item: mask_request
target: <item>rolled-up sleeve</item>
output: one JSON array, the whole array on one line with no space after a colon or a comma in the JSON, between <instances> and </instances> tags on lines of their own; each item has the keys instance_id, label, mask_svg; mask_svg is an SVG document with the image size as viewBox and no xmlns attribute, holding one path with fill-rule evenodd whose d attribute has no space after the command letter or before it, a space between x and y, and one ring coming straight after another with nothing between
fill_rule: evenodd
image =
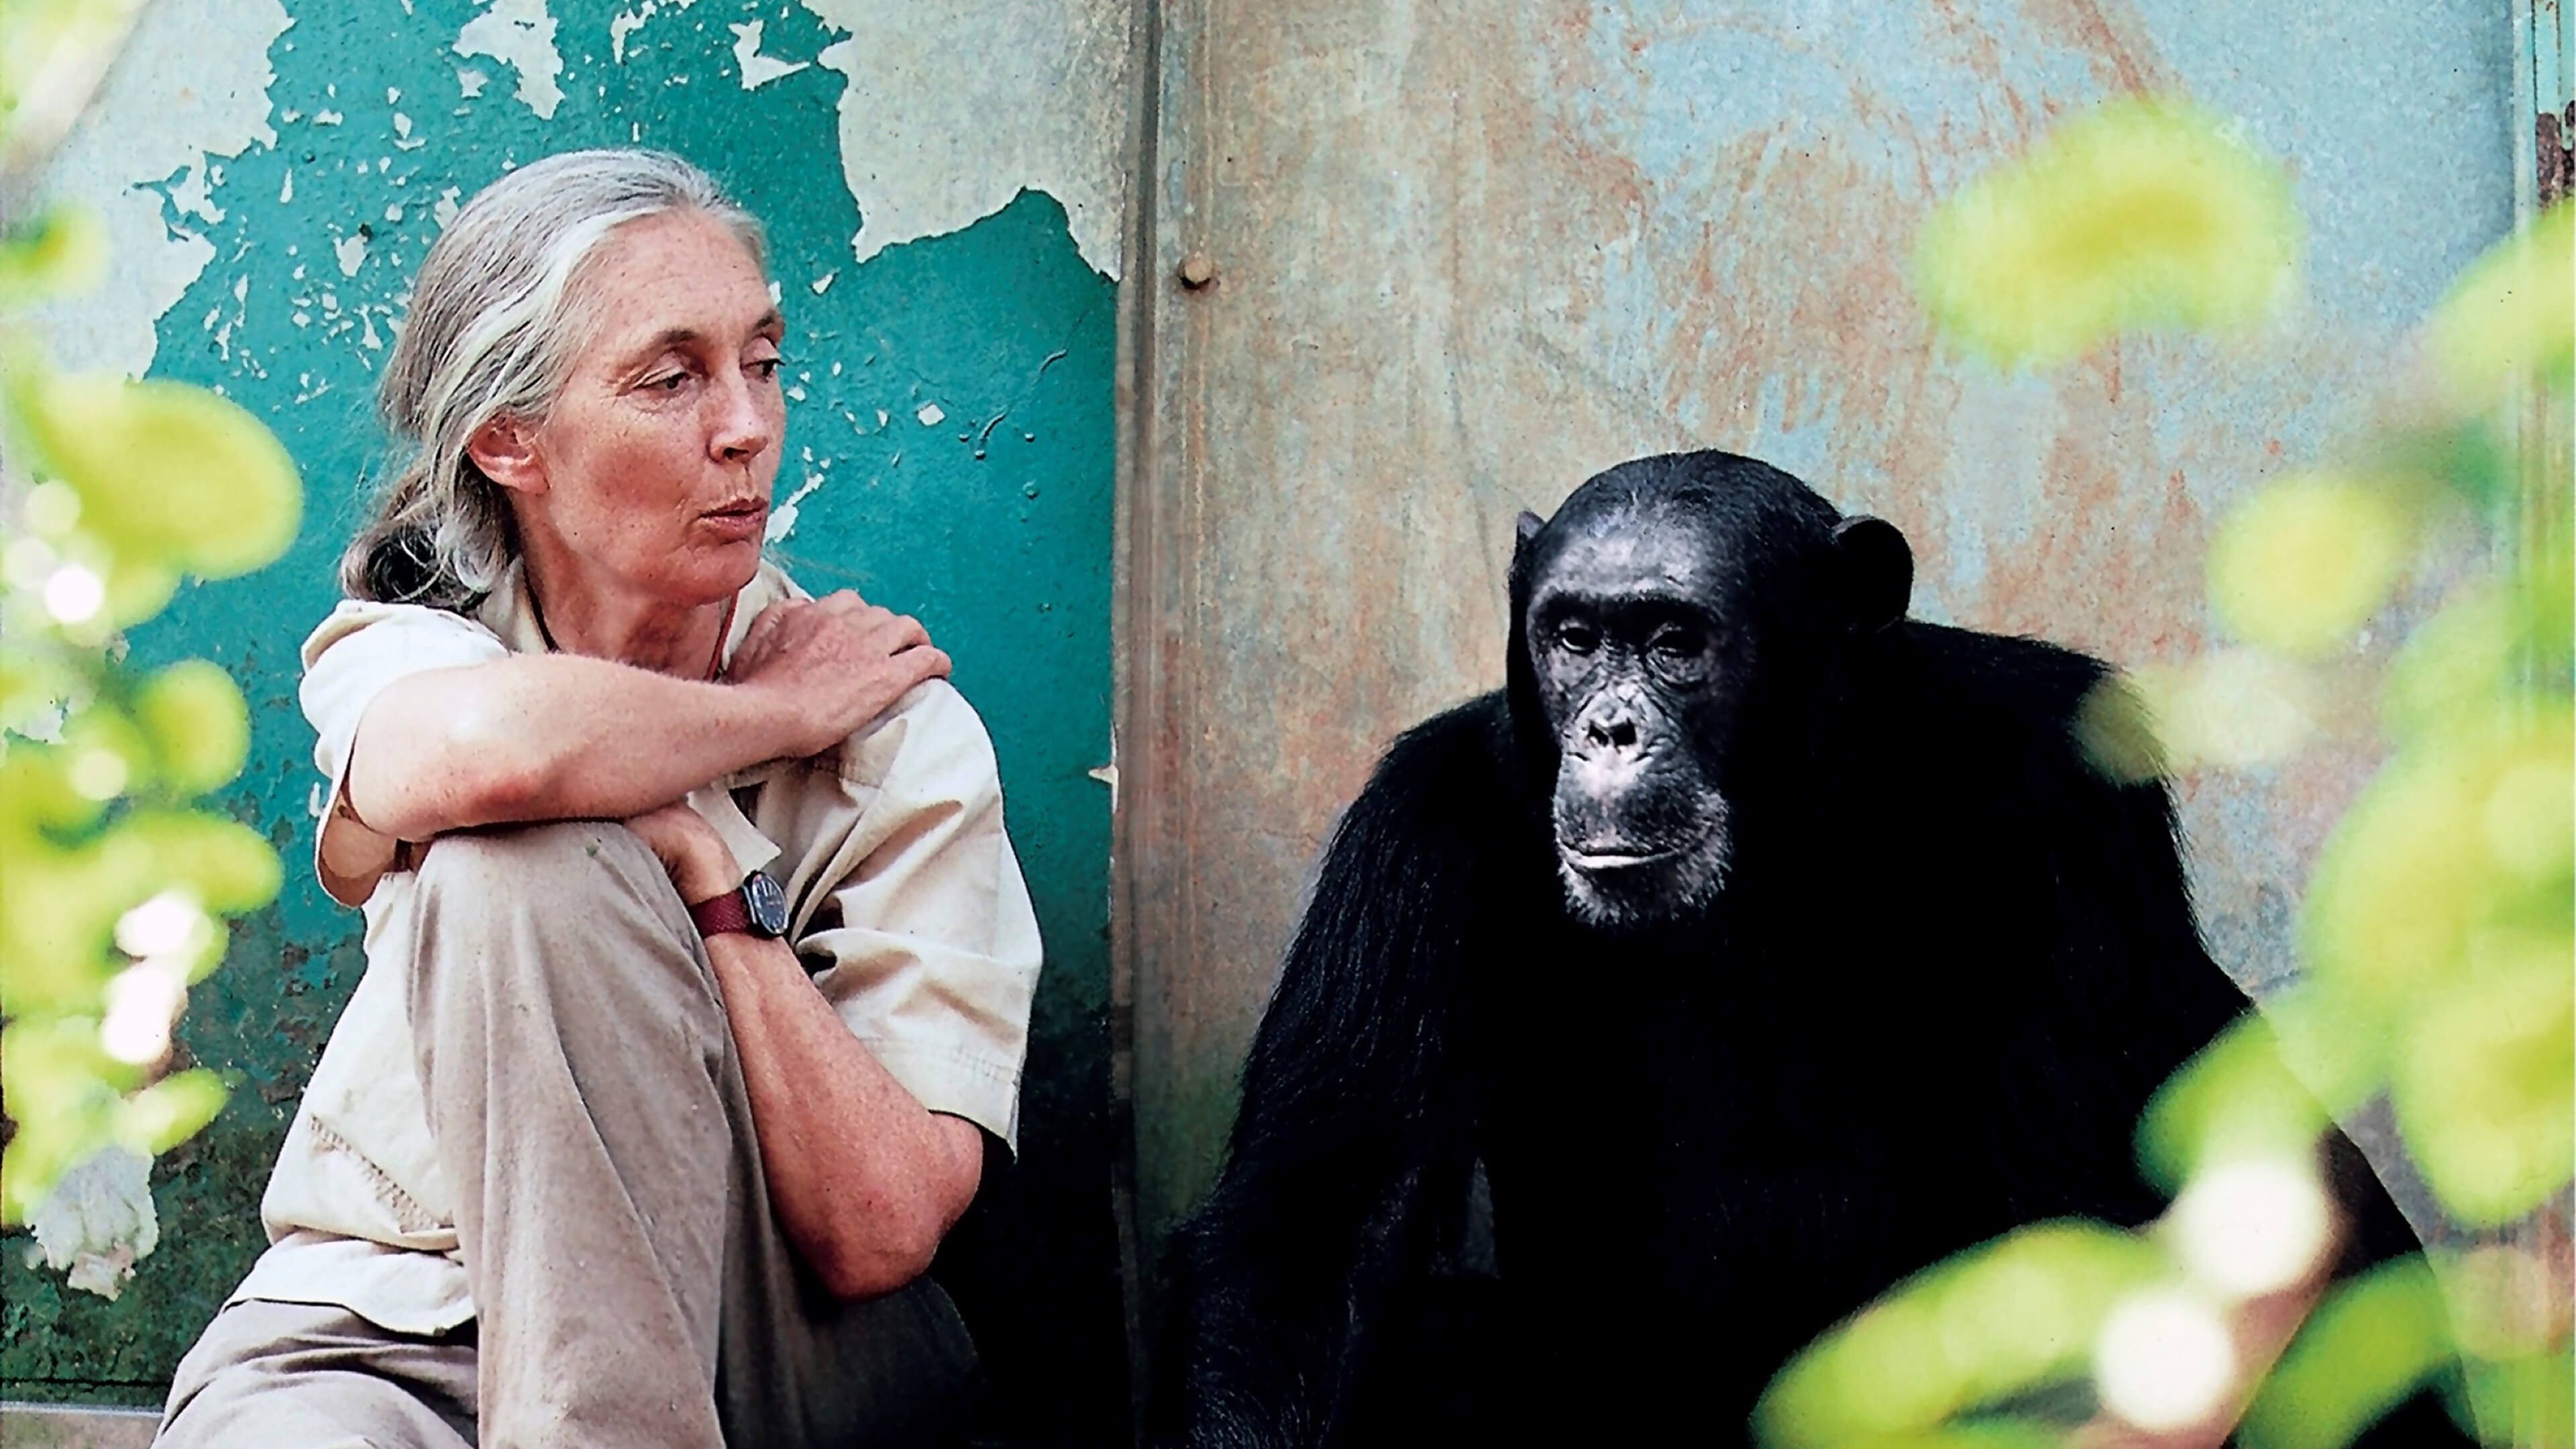
<instances>
[{"instance_id":1,"label":"rolled-up sleeve","mask_svg":"<svg viewBox=\"0 0 2576 1449\"><path fill-rule=\"evenodd\" d=\"M1042 948L1034 912L1005 828L996 762L988 735L972 708L945 681L931 681L810 769L830 780L808 779L777 826L800 843L794 877L783 882L796 909L791 931L798 951L818 971L817 984L851 1030L925 1107L971 1120L1016 1150L1019 1087Z\"/></svg>"},{"instance_id":2,"label":"rolled-up sleeve","mask_svg":"<svg viewBox=\"0 0 2576 1449\"><path fill-rule=\"evenodd\" d=\"M387 686L409 675L435 669L473 666L506 657L510 649L486 626L456 614L414 605L345 601L306 639L301 651L304 672L299 691L301 707L316 733L315 762L330 786L316 835L315 867L326 892L343 905L361 905L393 857L394 842L365 827L345 806L345 777L358 729L368 707Z\"/></svg>"}]
</instances>

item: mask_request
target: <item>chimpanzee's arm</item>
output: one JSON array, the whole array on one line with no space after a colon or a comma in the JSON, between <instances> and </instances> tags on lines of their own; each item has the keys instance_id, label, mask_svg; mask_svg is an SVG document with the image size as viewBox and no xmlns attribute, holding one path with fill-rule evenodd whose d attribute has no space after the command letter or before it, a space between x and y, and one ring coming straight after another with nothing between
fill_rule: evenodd
<instances>
[{"instance_id":1,"label":"chimpanzee's arm","mask_svg":"<svg viewBox=\"0 0 2576 1449\"><path fill-rule=\"evenodd\" d=\"M1462 968L1482 912L1494 911L1484 860L1497 850L1496 700L1481 700L1432 721L1398 741L1338 828L1245 1067L1242 1099L1225 1170L1211 1197L1175 1237L1169 1261L1172 1316L1155 1415L1156 1441L1194 1446L1321 1444L1346 1427L1384 1311L1425 1263L1424 1200L1463 1179L1472 1147L1452 1036L1461 1012Z\"/></svg>"}]
</instances>

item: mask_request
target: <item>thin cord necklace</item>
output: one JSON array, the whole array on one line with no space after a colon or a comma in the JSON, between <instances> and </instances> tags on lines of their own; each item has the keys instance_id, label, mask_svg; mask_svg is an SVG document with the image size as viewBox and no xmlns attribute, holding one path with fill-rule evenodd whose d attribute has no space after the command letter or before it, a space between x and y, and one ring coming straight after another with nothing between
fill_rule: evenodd
<instances>
[{"instance_id":1,"label":"thin cord necklace","mask_svg":"<svg viewBox=\"0 0 2576 1449\"><path fill-rule=\"evenodd\" d=\"M729 635L740 595L728 596L723 617L709 662L701 677L706 683L718 680L722 670L724 645ZM528 593L531 612L541 637L549 652L564 652L551 634L546 622L541 604L532 588Z\"/></svg>"}]
</instances>

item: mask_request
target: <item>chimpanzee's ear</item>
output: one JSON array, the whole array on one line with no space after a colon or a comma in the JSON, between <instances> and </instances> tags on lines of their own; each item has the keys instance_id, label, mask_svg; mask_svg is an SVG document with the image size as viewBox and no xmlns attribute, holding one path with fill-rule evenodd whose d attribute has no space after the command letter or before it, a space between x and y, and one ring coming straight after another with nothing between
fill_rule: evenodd
<instances>
[{"instance_id":1,"label":"chimpanzee's ear","mask_svg":"<svg viewBox=\"0 0 2576 1449\"><path fill-rule=\"evenodd\" d=\"M1532 542L1545 526L1545 522L1532 512L1525 510L1519 513L1516 523L1516 533L1510 568L1510 576L1516 582L1521 578Z\"/></svg>"},{"instance_id":2,"label":"chimpanzee's ear","mask_svg":"<svg viewBox=\"0 0 2576 1449\"><path fill-rule=\"evenodd\" d=\"M1853 516L1839 523L1833 531L1841 592L1854 633L1867 634L1882 632L1904 619L1908 607L1913 576L1913 556L1902 531L1884 520L1869 516Z\"/></svg>"}]
</instances>

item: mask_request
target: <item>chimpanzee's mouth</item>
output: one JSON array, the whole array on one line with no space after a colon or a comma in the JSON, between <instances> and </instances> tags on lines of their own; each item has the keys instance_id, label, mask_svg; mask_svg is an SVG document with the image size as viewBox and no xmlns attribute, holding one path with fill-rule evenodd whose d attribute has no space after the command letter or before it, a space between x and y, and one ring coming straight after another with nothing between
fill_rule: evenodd
<instances>
[{"instance_id":1,"label":"chimpanzee's mouth","mask_svg":"<svg viewBox=\"0 0 2576 1449\"><path fill-rule=\"evenodd\" d=\"M1639 849L1626 847L1590 849L1559 841L1559 852L1568 866L1588 874L1595 874L1634 869L1662 863L1678 858L1690 848L1681 846L1656 849Z\"/></svg>"},{"instance_id":2,"label":"chimpanzee's mouth","mask_svg":"<svg viewBox=\"0 0 2576 1449\"><path fill-rule=\"evenodd\" d=\"M1732 849L1723 797L1707 795L1689 839L1676 841L1671 833L1658 831L1645 840L1626 838L1616 831L1569 831L1561 820L1554 844L1567 907L1578 920L1591 927L1615 931L1643 928L1686 916L1711 904L1723 887Z\"/></svg>"},{"instance_id":3,"label":"chimpanzee's mouth","mask_svg":"<svg viewBox=\"0 0 2576 1449\"><path fill-rule=\"evenodd\" d=\"M1710 850L1726 829L1726 813L1722 807L1708 812L1690 838L1664 844L1615 839L1578 843L1559 836L1555 842L1563 866L1585 876L1611 876L1684 862Z\"/></svg>"}]
</instances>

